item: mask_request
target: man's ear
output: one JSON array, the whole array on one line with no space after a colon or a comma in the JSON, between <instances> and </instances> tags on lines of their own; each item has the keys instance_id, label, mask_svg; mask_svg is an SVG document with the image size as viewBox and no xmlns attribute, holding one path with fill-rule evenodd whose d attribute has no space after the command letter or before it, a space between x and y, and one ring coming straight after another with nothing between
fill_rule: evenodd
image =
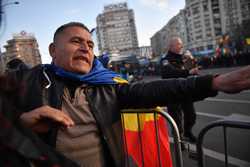
<instances>
[{"instance_id":1,"label":"man's ear","mask_svg":"<svg viewBox=\"0 0 250 167\"><path fill-rule=\"evenodd\" d=\"M49 51L50 55L52 58L53 61L55 58L55 44L53 43L52 42L49 46Z\"/></svg>"}]
</instances>

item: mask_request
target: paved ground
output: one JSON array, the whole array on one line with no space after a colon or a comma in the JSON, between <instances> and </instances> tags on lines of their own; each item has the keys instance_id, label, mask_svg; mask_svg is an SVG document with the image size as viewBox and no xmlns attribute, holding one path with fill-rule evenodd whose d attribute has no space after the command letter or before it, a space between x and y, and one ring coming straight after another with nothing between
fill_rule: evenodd
<instances>
[{"instance_id":1,"label":"paved ground","mask_svg":"<svg viewBox=\"0 0 250 167\"><path fill-rule=\"evenodd\" d=\"M195 103L195 107L197 114L197 121L195 126L193 130L194 134L198 135L201 129L213 121L226 118L233 115L238 120L244 119L250 122L250 89L237 94L231 95L220 93L214 98L208 98L203 101ZM250 167L250 130L244 130L232 128L227 130L229 161L229 167ZM205 136L204 145L205 161L207 167L219 167L223 166L224 161L223 132L222 128L216 128L208 132L209 133ZM189 158L189 155L186 150L183 154L184 162L184 167L197 167L197 162ZM234 68L220 68L222 69L203 70L201 74L209 74L222 73L236 69ZM151 77L147 77L143 78L147 81L156 79L160 77L152 76ZM192 151L196 151L196 146L191 144L190 148Z\"/></svg>"}]
</instances>

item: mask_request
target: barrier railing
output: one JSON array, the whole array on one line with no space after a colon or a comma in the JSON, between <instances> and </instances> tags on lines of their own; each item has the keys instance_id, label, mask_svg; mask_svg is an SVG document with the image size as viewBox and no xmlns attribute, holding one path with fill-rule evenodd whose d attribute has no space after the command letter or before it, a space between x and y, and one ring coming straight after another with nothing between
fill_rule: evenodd
<instances>
[{"instance_id":1,"label":"barrier railing","mask_svg":"<svg viewBox=\"0 0 250 167\"><path fill-rule=\"evenodd\" d=\"M157 152L159 164L160 167L165 167L161 164L162 160L168 160L165 158L160 156L160 150L159 135L161 134L159 131L156 120L160 117L161 115L164 119L170 126L173 137L174 145L174 155L171 156L174 157L176 167L183 167L183 162L181 148L180 142L181 143L179 132L176 124L169 114L162 109L158 107L154 109L130 109L122 110L122 114L121 119L122 117L123 128L125 129L126 124L125 121L125 115L127 114L131 115L131 114L136 116L136 119L137 123L139 143L140 143L144 140L142 135L141 134L141 129L143 129L142 125L137 122L140 122L140 117L144 114L152 114L151 117L153 116L154 120L155 133L157 145ZM140 146L140 151L141 157L143 157L144 152L143 151L142 146ZM147 166L146 163L143 158L142 159L141 167L142 166ZM124 144L125 142L125 149L127 149L127 142L125 137L124 140L125 139ZM165 124L166 126L167 128L167 124ZM168 134L170 131L169 129ZM125 132L124 135L126 135Z\"/></svg>"},{"instance_id":2,"label":"barrier railing","mask_svg":"<svg viewBox=\"0 0 250 167\"><path fill-rule=\"evenodd\" d=\"M242 121L232 120L225 118L227 119L223 119L216 121L215 121L209 124L201 130L198 137L197 146L198 166L201 167L205 167L204 157L203 148L202 150L203 140L208 131L216 127L222 127L223 129L224 145L225 163L225 167L228 167L228 154L227 141L228 143L227 134L227 128L233 128L248 129L249 131L250 127L250 121Z\"/></svg>"}]
</instances>

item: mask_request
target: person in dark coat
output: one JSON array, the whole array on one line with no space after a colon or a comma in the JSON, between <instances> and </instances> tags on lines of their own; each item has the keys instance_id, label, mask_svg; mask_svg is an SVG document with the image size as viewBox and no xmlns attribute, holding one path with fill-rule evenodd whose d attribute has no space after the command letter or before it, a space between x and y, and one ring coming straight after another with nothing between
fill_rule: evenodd
<instances>
[{"instance_id":1,"label":"person in dark coat","mask_svg":"<svg viewBox=\"0 0 250 167\"><path fill-rule=\"evenodd\" d=\"M16 58L11 60L6 64L6 70L4 71L9 72L19 70L26 70L30 68L31 68L31 67L24 63L21 59Z\"/></svg>"},{"instance_id":2,"label":"person in dark coat","mask_svg":"<svg viewBox=\"0 0 250 167\"><path fill-rule=\"evenodd\" d=\"M175 37L170 40L169 45L169 49L167 55L161 59L161 75L163 79L174 78L186 78L190 76L193 76L198 74L198 67L193 67L189 69L185 67L182 54L183 44L181 39L177 37ZM169 114L171 115L177 124L178 127L182 138L182 140L185 136L189 141L194 142L196 141L196 137L194 136L192 132L192 128L195 124L196 116L194 108L192 101L187 100L186 102L180 103L168 103L167 106ZM184 148L184 144L182 147Z\"/></svg>"},{"instance_id":3,"label":"person in dark coat","mask_svg":"<svg viewBox=\"0 0 250 167\"><path fill-rule=\"evenodd\" d=\"M14 78L7 76L0 75L0 80L0 166L3 167L33 167L33 165L37 167L56 167L54 166L63 167L77 167L77 164L54 150L53 148L44 143L32 130L25 127L20 124L19 118L22 113L19 109L19 104L20 98L23 98L23 90L25 86L17 82Z\"/></svg>"}]
</instances>

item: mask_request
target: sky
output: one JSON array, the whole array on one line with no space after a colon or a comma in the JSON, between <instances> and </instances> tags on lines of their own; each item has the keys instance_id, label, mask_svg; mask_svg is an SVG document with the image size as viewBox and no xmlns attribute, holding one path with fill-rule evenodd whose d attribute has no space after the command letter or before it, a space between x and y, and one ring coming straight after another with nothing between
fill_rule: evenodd
<instances>
[{"instance_id":1,"label":"sky","mask_svg":"<svg viewBox=\"0 0 250 167\"><path fill-rule=\"evenodd\" d=\"M105 5L122 2L127 2L128 8L134 10L137 33L139 44L139 46L146 46L150 45L150 38L165 25L166 25L169 19L178 14L179 10L184 8L185 4L185 0L89 0L91 1L85 0L18 0L19 4L17 5L5 5L16 1L14 0L1 0L4 7L3 12L3 20L0 35L0 43L1 51L4 52L5 50L3 46L7 44L6 41L12 39L13 33L19 33L24 30L28 33L32 33L36 38L38 42L40 52L42 56L42 63L50 63L51 59L48 52L48 46L52 41L54 31L61 25L73 21L83 22L89 29L96 27L96 18L98 14L102 13Z\"/></svg>"}]
</instances>

